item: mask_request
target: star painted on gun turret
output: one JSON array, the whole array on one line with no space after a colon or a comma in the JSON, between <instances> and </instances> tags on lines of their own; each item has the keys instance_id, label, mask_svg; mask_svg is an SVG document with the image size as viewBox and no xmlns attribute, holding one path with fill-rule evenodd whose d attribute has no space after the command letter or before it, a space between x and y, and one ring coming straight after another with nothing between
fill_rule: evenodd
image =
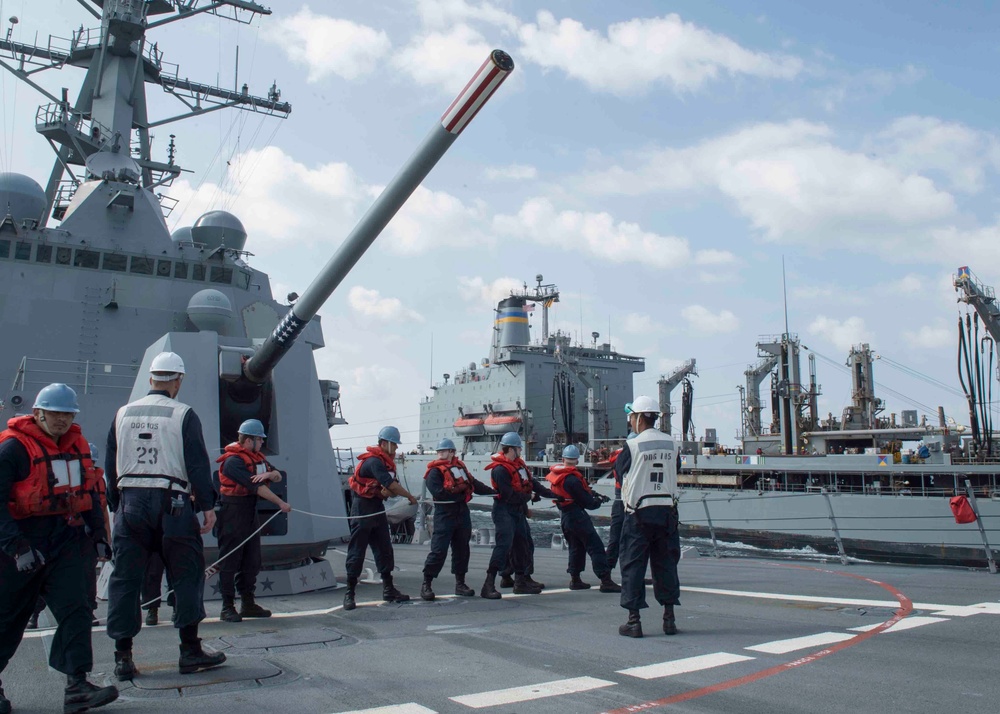
<instances>
[{"instance_id":1,"label":"star painted on gun turret","mask_svg":"<svg viewBox=\"0 0 1000 714\"><path fill-rule=\"evenodd\" d=\"M212 587L213 595L215 595L219 594L220 590L220 586L218 583L214 583L211 587Z\"/></svg>"},{"instance_id":2,"label":"star painted on gun turret","mask_svg":"<svg viewBox=\"0 0 1000 714\"><path fill-rule=\"evenodd\" d=\"M265 579L261 584L264 591L273 591L273 587L274 583L269 579Z\"/></svg>"},{"instance_id":3,"label":"star painted on gun turret","mask_svg":"<svg viewBox=\"0 0 1000 714\"><path fill-rule=\"evenodd\" d=\"M307 578L305 575L301 575L303 576L300 576L300 581L303 587L307 585Z\"/></svg>"},{"instance_id":4,"label":"star painted on gun turret","mask_svg":"<svg viewBox=\"0 0 1000 714\"><path fill-rule=\"evenodd\" d=\"M327 574L325 570L320 571L321 580L326 581L327 579Z\"/></svg>"}]
</instances>

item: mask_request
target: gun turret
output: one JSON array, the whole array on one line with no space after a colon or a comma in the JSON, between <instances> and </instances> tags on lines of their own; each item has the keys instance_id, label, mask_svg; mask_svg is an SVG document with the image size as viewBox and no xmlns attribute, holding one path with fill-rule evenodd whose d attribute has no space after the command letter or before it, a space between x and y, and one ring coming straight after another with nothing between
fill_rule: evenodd
<instances>
[{"instance_id":1,"label":"gun turret","mask_svg":"<svg viewBox=\"0 0 1000 714\"><path fill-rule=\"evenodd\" d=\"M399 171L330 260L276 327L257 352L245 362L243 373L247 379L256 384L264 382L272 370L294 343L300 333L413 192L459 136L462 131L514 68L512 57L500 50L494 50L431 130L421 145Z\"/></svg>"}]
</instances>

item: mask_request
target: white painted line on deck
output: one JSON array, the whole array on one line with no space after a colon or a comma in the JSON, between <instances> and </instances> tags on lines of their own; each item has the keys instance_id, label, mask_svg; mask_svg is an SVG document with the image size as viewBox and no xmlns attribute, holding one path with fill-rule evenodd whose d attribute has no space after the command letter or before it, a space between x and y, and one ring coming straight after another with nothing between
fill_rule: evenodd
<instances>
[{"instance_id":1,"label":"white painted line on deck","mask_svg":"<svg viewBox=\"0 0 1000 714\"><path fill-rule=\"evenodd\" d=\"M755 657L721 652L671 661L619 670L618 673L646 680L654 679L703 670L734 663L753 660Z\"/></svg>"},{"instance_id":2,"label":"white painted line on deck","mask_svg":"<svg viewBox=\"0 0 1000 714\"><path fill-rule=\"evenodd\" d=\"M587 691L615 685L617 683L590 677L578 677L526 686L459 696L450 698L451 700L469 707L478 709L493 706L504 705L550 697Z\"/></svg>"},{"instance_id":3,"label":"white painted line on deck","mask_svg":"<svg viewBox=\"0 0 1000 714\"><path fill-rule=\"evenodd\" d=\"M898 600L879 600L800 595L747 591L682 586L680 590L688 592L720 595L737 597L831 604L851 605L865 607L882 607L898 609L900 605ZM918 610L941 611L975 609L967 614L977 614L981 613L1000 614L1000 603L983 603L967 606L958 606L930 603L913 602L913 608Z\"/></svg>"},{"instance_id":4,"label":"white painted line on deck","mask_svg":"<svg viewBox=\"0 0 1000 714\"><path fill-rule=\"evenodd\" d=\"M394 705L361 710L352 710L348 712L342 712L337 714L438 714L435 710L430 709L415 703L408 703L404 704Z\"/></svg>"},{"instance_id":5,"label":"white painted line on deck","mask_svg":"<svg viewBox=\"0 0 1000 714\"><path fill-rule=\"evenodd\" d=\"M783 654L803 649L837 643L853 639L856 635L834 632L825 632L818 634L770 642L745 648L747 650L770 654Z\"/></svg>"},{"instance_id":6,"label":"white painted line on deck","mask_svg":"<svg viewBox=\"0 0 1000 714\"><path fill-rule=\"evenodd\" d=\"M903 619L886 629L882 634L907 630L938 622L947 622L950 618L945 618L925 616L911 616ZM883 623L874 624L850 628L850 631L857 632L867 632L878 627Z\"/></svg>"}]
</instances>

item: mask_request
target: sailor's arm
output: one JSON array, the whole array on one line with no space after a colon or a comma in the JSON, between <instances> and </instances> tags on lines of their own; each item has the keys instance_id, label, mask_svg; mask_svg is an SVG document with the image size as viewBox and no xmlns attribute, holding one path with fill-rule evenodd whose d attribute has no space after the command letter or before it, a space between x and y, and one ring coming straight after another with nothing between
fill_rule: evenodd
<instances>
[{"instance_id":1,"label":"sailor's arm","mask_svg":"<svg viewBox=\"0 0 1000 714\"><path fill-rule=\"evenodd\" d=\"M182 425L182 435L185 467L196 510L201 511L203 515L202 535L209 532L215 524L216 516L214 511L215 493L211 475L212 471L203 436L201 423L194 411L190 408L185 415Z\"/></svg>"},{"instance_id":2,"label":"sailor's arm","mask_svg":"<svg viewBox=\"0 0 1000 714\"><path fill-rule=\"evenodd\" d=\"M14 557L23 538L20 528L8 509L8 504L13 486L19 475L27 473L30 468L29 458L23 446L15 439L10 439L0 444L0 550Z\"/></svg>"}]
</instances>

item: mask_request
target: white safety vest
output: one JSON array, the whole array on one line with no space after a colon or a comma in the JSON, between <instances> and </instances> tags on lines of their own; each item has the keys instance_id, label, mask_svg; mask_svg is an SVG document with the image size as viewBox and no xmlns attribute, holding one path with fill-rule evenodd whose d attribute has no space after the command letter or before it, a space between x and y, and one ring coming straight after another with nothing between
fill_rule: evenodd
<instances>
[{"instance_id":1,"label":"white safety vest","mask_svg":"<svg viewBox=\"0 0 1000 714\"><path fill-rule=\"evenodd\" d=\"M623 479L622 496L626 511L631 512L647 506L665 506L676 505L675 496L677 489L676 444L670 436L650 427L635 438L626 442L631 456L631 464Z\"/></svg>"},{"instance_id":2,"label":"white safety vest","mask_svg":"<svg viewBox=\"0 0 1000 714\"><path fill-rule=\"evenodd\" d=\"M465 470L457 466L452 466L450 470L455 481L460 483L468 481Z\"/></svg>"},{"instance_id":3,"label":"white safety vest","mask_svg":"<svg viewBox=\"0 0 1000 714\"><path fill-rule=\"evenodd\" d=\"M160 488L190 493L190 486L185 467L182 428L184 418L190 407L168 397L160 395L149 395L119 408L116 419L118 487Z\"/></svg>"}]
</instances>

